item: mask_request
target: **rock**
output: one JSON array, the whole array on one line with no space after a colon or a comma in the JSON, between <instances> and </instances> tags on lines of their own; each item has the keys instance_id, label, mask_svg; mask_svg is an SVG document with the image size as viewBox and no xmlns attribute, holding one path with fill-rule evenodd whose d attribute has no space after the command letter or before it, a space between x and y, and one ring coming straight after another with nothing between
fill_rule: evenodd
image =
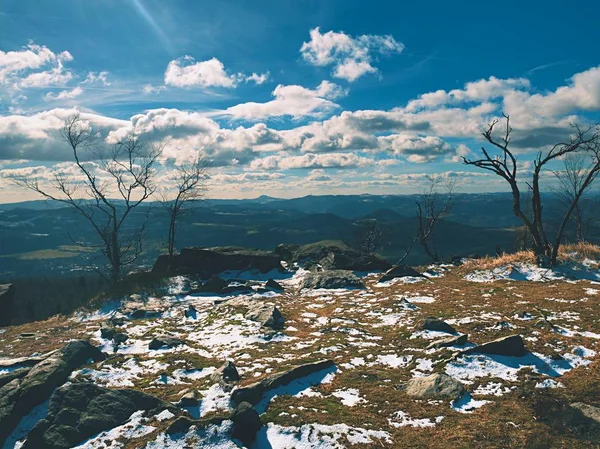
<instances>
[{"instance_id":1,"label":"rock","mask_svg":"<svg viewBox=\"0 0 600 449\"><path fill-rule=\"evenodd\" d=\"M134 309L130 314L130 318L135 319L140 319L146 317L147 311L144 309Z\"/></svg>"},{"instance_id":2,"label":"rock","mask_svg":"<svg viewBox=\"0 0 600 449\"><path fill-rule=\"evenodd\" d=\"M0 315L0 326L7 326L11 324L13 316L13 312L16 296L16 290L13 284L0 284L0 311L3 311Z\"/></svg>"},{"instance_id":3,"label":"rock","mask_svg":"<svg viewBox=\"0 0 600 449\"><path fill-rule=\"evenodd\" d=\"M386 270L390 268L391 264L385 260L373 255L366 255L353 249L341 242L335 241L323 241L304 245L284 244L278 245L275 251L281 258L291 265L296 264L305 268L310 268L315 266L319 266L326 270L375 271Z\"/></svg>"},{"instance_id":4,"label":"rock","mask_svg":"<svg viewBox=\"0 0 600 449\"><path fill-rule=\"evenodd\" d=\"M229 420L233 421L232 436L242 442L248 448L254 441L257 433L262 426L262 422L258 413L249 402L241 402L234 410L230 416Z\"/></svg>"},{"instance_id":5,"label":"rock","mask_svg":"<svg viewBox=\"0 0 600 449\"><path fill-rule=\"evenodd\" d=\"M100 334L102 338L112 340L116 332L114 328L106 326L102 326L100 330Z\"/></svg>"},{"instance_id":6,"label":"rock","mask_svg":"<svg viewBox=\"0 0 600 449\"><path fill-rule=\"evenodd\" d=\"M282 329L284 324L285 320L278 308L275 306L259 302L256 304L251 305L245 316L247 319L261 323L262 326L274 329Z\"/></svg>"},{"instance_id":7,"label":"rock","mask_svg":"<svg viewBox=\"0 0 600 449\"><path fill-rule=\"evenodd\" d=\"M468 349L462 352L462 354L480 353L483 354L498 355L518 357L524 356L527 352L525 348L523 340L520 335L512 335L507 337L503 337L477 346Z\"/></svg>"},{"instance_id":8,"label":"rock","mask_svg":"<svg viewBox=\"0 0 600 449\"><path fill-rule=\"evenodd\" d=\"M210 375L213 382L217 382L221 384L226 391L231 389L235 383L239 382L240 378L236 367L233 362L227 360L227 362Z\"/></svg>"},{"instance_id":9,"label":"rock","mask_svg":"<svg viewBox=\"0 0 600 449\"><path fill-rule=\"evenodd\" d=\"M453 346L461 346L467 343L468 339L467 333L462 335L449 337L434 341L428 345L427 349L435 349Z\"/></svg>"},{"instance_id":10,"label":"rock","mask_svg":"<svg viewBox=\"0 0 600 449\"><path fill-rule=\"evenodd\" d=\"M183 407L193 407L198 405L198 399L196 394L193 390L182 395L178 403L178 406Z\"/></svg>"},{"instance_id":11,"label":"rock","mask_svg":"<svg viewBox=\"0 0 600 449\"><path fill-rule=\"evenodd\" d=\"M238 247L218 247L214 248L183 248L180 254L173 257L170 268L168 256L164 255L159 256L152 270L153 272L192 275L200 274L206 276L211 276L229 270L256 270L262 273L266 273L273 270L282 270L280 259L279 255L271 252L247 249Z\"/></svg>"},{"instance_id":12,"label":"rock","mask_svg":"<svg viewBox=\"0 0 600 449\"><path fill-rule=\"evenodd\" d=\"M279 292L284 291L284 288L277 282L273 279L269 278L265 285L266 289Z\"/></svg>"},{"instance_id":13,"label":"rock","mask_svg":"<svg viewBox=\"0 0 600 449\"><path fill-rule=\"evenodd\" d=\"M456 329L455 329L444 321L440 319L433 317L425 317L419 326L421 330L426 330L437 331L449 333L453 334L456 333Z\"/></svg>"},{"instance_id":14,"label":"rock","mask_svg":"<svg viewBox=\"0 0 600 449\"><path fill-rule=\"evenodd\" d=\"M142 295L138 294L132 294L129 296L129 300L135 302L143 302L145 298Z\"/></svg>"},{"instance_id":15,"label":"rock","mask_svg":"<svg viewBox=\"0 0 600 449\"><path fill-rule=\"evenodd\" d=\"M598 424L600 424L600 408L583 403L577 402L569 405L573 408L577 410L586 417L594 421Z\"/></svg>"},{"instance_id":16,"label":"rock","mask_svg":"<svg viewBox=\"0 0 600 449\"><path fill-rule=\"evenodd\" d=\"M435 399L444 399L448 398L454 400L462 396L465 391L463 384L457 380L445 374L436 373L425 377L420 377L409 380L405 387L407 396L422 399L428 398Z\"/></svg>"},{"instance_id":17,"label":"rock","mask_svg":"<svg viewBox=\"0 0 600 449\"><path fill-rule=\"evenodd\" d=\"M320 371L335 367L335 363L331 360L323 360L298 366L277 374L271 375L258 382L249 385L245 387L235 389L232 393L231 397L232 401L238 404L245 402L255 405L260 402L263 395L268 391L290 383L296 379L301 378Z\"/></svg>"},{"instance_id":18,"label":"rock","mask_svg":"<svg viewBox=\"0 0 600 449\"><path fill-rule=\"evenodd\" d=\"M155 397L138 391L125 389L111 390L100 387L92 383L69 383L57 389L50 399L47 417L43 419L31 430L22 449L67 449L78 445L93 436L105 430L111 429L127 422L132 414L137 411L145 411L147 416L152 416L166 410L175 413L179 412L173 406Z\"/></svg>"},{"instance_id":19,"label":"rock","mask_svg":"<svg viewBox=\"0 0 600 449\"><path fill-rule=\"evenodd\" d=\"M129 337L126 333L121 332L117 332L113 337L113 341L117 344L119 344L123 343L127 341Z\"/></svg>"},{"instance_id":20,"label":"rock","mask_svg":"<svg viewBox=\"0 0 600 449\"><path fill-rule=\"evenodd\" d=\"M197 315L197 311L195 307L194 306L190 304L188 307L188 308L184 313L185 317L195 319Z\"/></svg>"},{"instance_id":21,"label":"rock","mask_svg":"<svg viewBox=\"0 0 600 449\"><path fill-rule=\"evenodd\" d=\"M366 288L359 278L350 271L340 270L330 270L328 271L307 273L302 282L300 287L303 289L340 289L355 288L361 289Z\"/></svg>"},{"instance_id":22,"label":"rock","mask_svg":"<svg viewBox=\"0 0 600 449\"><path fill-rule=\"evenodd\" d=\"M210 279L199 288L194 291L195 292L204 293L208 292L213 293L221 293L223 289L227 287L229 283L217 276L214 276Z\"/></svg>"},{"instance_id":23,"label":"rock","mask_svg":"<svg viewBox=\"0 0 600 449\"><path fill-rule=\"evenodd\" d=\"M155 350L163 348L172 348L178 346L186 344L184 341L178 338L166 336L160 336L153 338L149 344L149 350Z\"/></svg>"},{"instance_id":24,"label":"rock","mask_svg":"<svg viewBox=\"0 0 600 449\"><path fill-rule=\"evenodd\" d=\"M25 376L29 372L31 368L27 367L22 367L0 374L0 387L4 386L10 382L15 379L19 379Z\"/></svg>"},{"instance_id":25,"label":"rock","mask_svg":"<svg viewBox=\"0 0 600 449\"><path fill-rule=\"evenodd\" d=\"M174 422L170 424L166 430L166 433L170 435L175 434L182 433L186 433L192 425L197 424L189 418L184 416L179 416Z\"/></svg>"},{"instance_id":26,"label":"rock","mask_svg":"<svg viewBox=\"0 0 600 449\"><path fill-rule=\"evenodd\" d=\"M86 364L89 360L100 361L105 358L104 354L97 348L84 341L73 341L68 343L62 348L38 363L22 378L15 379L0 388L0 442L5 439L19 422L22 417L26 415L36 406L44 402L55 389L67 381L69 376L74 369Z\"/></svg>"},{"instance_id":27,"label":"rock","mask_svg":"<svg viewBox=\"0 0 600 449\"><path fill-rule=\"evenodd\" d=\"M124 316L113 316L106 322L111 326L123 326L128 320L128 318Z\"/></svg>"},{"instance_id":28,"label":"rock","mask_svg":"<svg viewBox=\"0 0 600 449\"><path fill-rule=\"evenodd\" d=\"M384 273L384 275L380 278L378 282L385 282L396 278L409 277L421 277L426 278L424 275L418 272L410 266L404 265L396 265Z\"/></svg>"}]
</instances>

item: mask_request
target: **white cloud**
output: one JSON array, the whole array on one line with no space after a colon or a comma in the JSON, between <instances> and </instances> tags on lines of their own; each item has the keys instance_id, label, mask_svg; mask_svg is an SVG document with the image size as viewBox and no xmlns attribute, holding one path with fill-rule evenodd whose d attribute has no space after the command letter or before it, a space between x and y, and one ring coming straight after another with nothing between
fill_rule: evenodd
<instances>
[{"instance_id":1,"label":"white cloud","mask_svg":"<svg viewBox=\"0 0 600 449\"><path fill-rule=\"evenodd\" d=\"M390 35L362 35L355 38L350 36L343 32L329 31L321 34L319 27L310 30L310 42L304 42L300 50L303 58L308 62L316 66L326 66L330 65L334 66L333 77L345 79L351 82L368 73L373 73L378 70L372 65L374 54L398 54L403 51L404 45L398 42Z\"/></svg>"},{"instance_id":2,"label":"white cloud","mask_svg":"<svg viewBox=\"0 0 600 449\"><path fill-rule=\"evenodd\" d=\"M373 165L373 160L350 153L334 153L318 154L308 153L300 156L284 155L274 155L252 161L249 168L256 169L268 170L285 169L318 168L349 168L364 167Z\"/></svg>"},{"instance_id":3,"label":"white cloud","mask_svg":"<svg viewBox=\"0 0 600 449\"><path fill-rule=\"evenodd\" d=\"M99 72L88 72L85 80L80 84L100 84L104 86L108 86L112 84L108 80L109 71L101 71Z\"/></svg>"},{"instance_id":4,"label":"white cloud","mask_svg":"<svg viewBox=\"0 0 600 449\"><path fill-rule=\"evenodd\" d=\"M209 60L197 62L190 56L187 56L171 61L168 65L164 75L164 81L166 85L177 87L220 87L231 88L236 86L240 79L239 75L231 75L227 73L222 62L215 58Z\"/></svg>"},{"instance_id":5,"label":"white cloud","mask_svg":"<svg viewBox=\"0 0 600 449\"><path fill-rule=\"evenodd\" d=\"M148 95L153 94L157 94L166 89L166 87L164 86L154 86L150 84L145 84L142 88L143 93Z\"/></svg>"},{"instance_id":6,"label":"white cloud","mask_svg":"<svg viewBox=\"0 0 600 449\"><path fill-rule=\"evenodd\" d=\"M23 72L41 68L50 65L55 65L64 62L71 61L73 58L69 52L65 51L57 54L53 52L46 47L31 43L19 51L13 51L5 52L0 50L0 83L13 83Z\"/></svg>"},{"instance_id":7,"label":"white cloud","mask_svg":"<svg viewBox=\"0 0 600 449\"><path fill-rule=\"evenodd\" d=\"M47 93L43 98L47 101L52 101L73 99L81 95L85 91L80 87L78 86L71 90L64 90L57 93L56 94L51 92Z\"/></svg>"},{"instance_id":8,"label":"white cloud","mask_svg":"<svg viewBox=\"0 0 600 449\"><path fill-rule=\"evenodd\" d=\"M323 81L317 88L313 90L297 85L278 85L272 93L275 99L264 103L253 102L243 103L227 108L222 114L250 120L258 120L270 117L276 117L289 116L295 118L307 116L319 116L330 112L339 106L331 100L347 94L341 87L328 81Z\"/></svg>"},{"instance_id":9,"label":"white cloud","mask_svg":"<svg viewBox=\"0 0 600 449\"><path fill-rule=\"evenodd\" d=\"M327 174L325 170L321 169L312 169L306 179L306 180L311 182L320 181L327 181L331 179L331 177Z\"/></svg>"},{"instance_id":10,"label":"white cloud","mask_svg":"<svg viewBox=\"0 0 600 449\"><path fill-rule=\"evenodd\" d=\"M268 81L270 75L269 71L261 74L253 73L245 78L245 82L253 81L255 84L260 85Z\"/></svg>"}]
</instances>

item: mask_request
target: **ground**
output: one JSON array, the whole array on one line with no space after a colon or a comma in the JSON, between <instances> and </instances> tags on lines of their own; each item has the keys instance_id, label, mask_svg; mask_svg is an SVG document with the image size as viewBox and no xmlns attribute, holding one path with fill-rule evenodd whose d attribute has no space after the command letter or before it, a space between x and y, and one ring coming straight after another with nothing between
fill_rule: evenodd
<instances>
[{"instance_id":1,"label":"ground","mask_svg":"<svg viewBox=\"0 0 600 449\"><path fill-rule=\"evenodd\" d=\"M278 276L286 291L255 294L253 299L276 304L286 319L283 330L274 335L244 317L246 296L222 302L227 296L185 295L185 278L172 278L169 293L142 301L157 312L153 317L128 321L121 329L131 337L114 352L113 343L100 337L100 326L123 305L115 300L97 311L80 311L73 315L4 329L0 332L0 357L19 357L55 349L74 338L87 338L111 355L105 362L85 366L71 375L75 379L87 379L111 388L136 388L175 403L184 390L197 390L203 399L198 407L188 410L193 417L227 416L230 396L210 380L210 374L226 360L232 360L239 370L242 386L297 365L331 358L337 367L303 378L274 392L255 407L265 424L254 447L461 447L496 448L597 447L600 436L597 426L575 426L564 419L570 403L579 402L600 407L600 306L600 274L592 260L554 272L516 263L487 268L484 264L468 263L460 267L442 265L427 267L427 278L404 278L378 284L379 273L362 273L365 290L299 290L302 271ZM185 447L181 441L202 441L203 447L237 447L221 437L228 422L175 440L163 433L169 422L169 417L144 422L133 416L127 427L89 441L85 448ZM469 394L458 401L409 398L400 386L414 377L436 372L449 374L464 383ZM523 357L472 355L452 357L464 348L513 334L522 335L529 353ZM427 350L429 342L449 334L419 330L419 321L428 316L439 317L470 338L466 346ZM181 338L188 344L171 349L149 350L147 345L154 336L167 334ZM183 316L191 303L198 310L195 317Z\"/></svg>"}]
</instances>

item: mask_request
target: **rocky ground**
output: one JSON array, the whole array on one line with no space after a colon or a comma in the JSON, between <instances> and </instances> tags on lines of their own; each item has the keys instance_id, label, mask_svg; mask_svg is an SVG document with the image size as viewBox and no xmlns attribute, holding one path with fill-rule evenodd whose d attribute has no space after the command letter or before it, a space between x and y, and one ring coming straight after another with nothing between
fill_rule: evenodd
<instances>
[{"instance_id":1,"label":"rocky ground","mask_svg":"<svg viewBox=\"0 0 600 449\"><path fill-rule=\"evenodd\" d=\"M553 272L518 263L486 270L472 262L461 266L430 266L422 276L407 276L381 281L381 273L357 273L339 271L229 272L211 280L208 286L186 276L171 278L167 290L106 303L102 308L0 330L0 436L4 448L183 448L192 447L225 448L245 446L259 448L420 447L597 447L600 443L600 273L595 262L587 260Z\"/></svg>"}]
</instances>

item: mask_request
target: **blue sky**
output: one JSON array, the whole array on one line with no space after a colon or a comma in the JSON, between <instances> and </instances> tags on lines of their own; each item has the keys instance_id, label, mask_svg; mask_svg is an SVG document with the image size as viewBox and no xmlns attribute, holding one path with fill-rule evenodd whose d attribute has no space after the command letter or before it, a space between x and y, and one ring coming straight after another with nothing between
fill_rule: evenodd
<instances>
[{"instance_id":1,"label":"blue sky","mask_svg":"<svg viewBox=\"0 0 600 449\"><path fill-rule=\"evenodd\" d=\"M600 7L594 2L529 1L488 4L480 2L310 1L57 0L53 1L3 0L0 7L0 165L4 175L22 171L42 178L55 170L68 169L68 154L54 137L62 119L77 107L102 134L106 144L131 131L147 133L158 139L171 138L164 158L183 164L199 151L213 161L212 196L253 197L261 195L298 196L309 193L405 193L418 191L421 178L428 173L465 178L464 191L502 190L506 187L459 164L460 156L476 154L481 144L478 133L504 109L511 114L514 125L518 151L525 170L532 155L553 139L568 134L569 122L590 123L597 120L600 107L600 74L597 44L600 34L596 21ZM0 182L0 202L29 197L5 180Z\"/></svg>"}]
</instances>

